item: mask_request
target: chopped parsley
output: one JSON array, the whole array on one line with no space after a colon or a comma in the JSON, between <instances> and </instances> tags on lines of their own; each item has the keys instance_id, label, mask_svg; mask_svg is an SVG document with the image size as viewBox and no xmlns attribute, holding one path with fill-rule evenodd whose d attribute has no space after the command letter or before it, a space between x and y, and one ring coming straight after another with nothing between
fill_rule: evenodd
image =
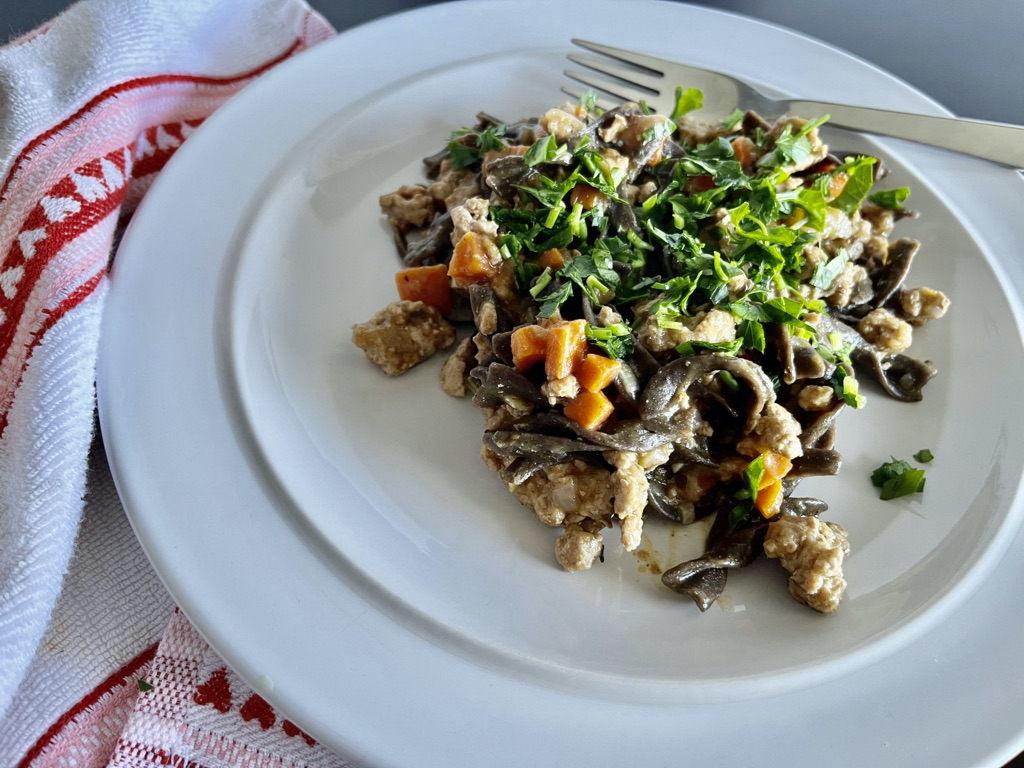
<instances>
[{"instance_id":1,"label":"chopped parsley","mask_svg":"<svg viewBox=\"0 0 1024 768\"><path fill-rule=\"evenodd\" d=\"M523 157L525 163L529 166L535 166L544 163L548 163L559 157L569 154L565 145L558 145L555 135L548 135L534 143L527 151Z\"/></svg>"},{"instance_id":2,"label":"chopped parsley","mask_svg":"<svg viewBox=\"0 0 1024 768\"><path fill-rule=\"evenodd\" d=\"M448 150L453 169L460 169L469 167L480 161L486 152L501 150L504 146L502 138L508 130L504 123L487 127L478 132L462 129L453 133L448 143Z\"/></svg>"},{"instance_id":3,"label":"chopped parsley","mask_svg":"<svg viewBox=\"0 0 1024 768\"><path fill-rule=\"evenodd\" d=\"M673 123L680 117L691 111L699 110L702 106L703 102L703 93L698 89L693 88L683 89L682 86L677 86L675 90L675 104L670 116Z\"/></svg>"},{"instance_id":4,"label":"chopped parsley","mask_svg":"<svg viewBox=\"0 0 1024 768\"><path fill-rule=\"evenodd\" d=\"M917 493L923 492L925 485L925 470L912 467L908 462L891 457L891 461L881 464L871 475L872 484L881 489L880 496L881 500L889 500Z\"/></svg>"},{"instance_id":5,"label":"chopped parsley","mask_svg":"<svg viewBox=\"0 0 1024 768\"><path fill-rule=\"evenodd\" d=\"M730 313L736 325L735 340L718 343L696 340L676 345L678 355L714 354L749 357L770 353L768 326L785 325L791 335L803 337L835 368L827 382L841 401L859 409L864 403L846 345L840 339L822 340L806 316L828 311L823 301L809 299L808 286L825 296L852 259L845 249L809 270L804 249L825 239L830 208L852 214L867 199L887 207L899 207L906 198L906 189L871 193L876 161L873 157L847 157L840 165L809 166L818 145L813 133L827 118L791 124L770 133L744 127L744 113L737 110L724 122L723 132L704 143L682 146L646 170L658 189L632 204L626 201L623 183L629 172L596 134L581 133L570 143L548 133L535 141L522 157L532 174L516 185L518 201L506 208L492 203L489 216L499 227L498 247L503 258L511 261L518 291L533 302L538 318L577 317L581 301L596 308L610 304L625 318L621 326L589 329L589 342L615 360L632 353L635 332L648 318L667 332L694 326L686 320L714 308ZM454 133L449 146L453 166L465 167L481 160L484 153L503 145L507 126L500 125ZM639 139L643 144L666 140L681 142L675 121L704 104L701 91L679 87L671 116L649 125ZM754 141L757 160L739 162L733 142L741 135ZM553 248L566 255L559 267L539 267L538 256ZM599 114L592 92L579 99L588 116Z\"/></svg>"},{"instance_id":6,"label":"chopped parsley","mask_svg":"<svg viewBox=\"0 0 1024 768\"><path fill-rule=\"evenodd\" d=\"M138 690L144 693L154 689L154 686L144 679L140 678L137 680Z\"/></svg>"},{"instance_id":7,"label":"chopped parsley","mask_svg":"<svg viewBox=\"0 0 1024 768\"><path fill-rule=\"evenodd\" d=\"M903 210L903 204L910 195L910 191L908 187L900 188L875 192L869 195L868 201L884 208L899 210Z\"/></svg>"},{"instance_id":8,"label":"chopped parsley","mask_svg":"<svg viewBox=\"0 0 1024 768\"><path fill-rule=\"evenodd\" d=\"M932 452L928 449L923 449L914 454L914 458L916 462L923 463L927 463L931 462L934 458Z\"/></svg>"},{"instance_id":9,"label":"chopped parsley","mask_svg":"<svg viewBox=\"0 0 1024 768\"><path fill-rule=\"evenodd\" d=\"M835 280L845 269L849 261L849 256L846 249L841 249L838 255L827 262L818 264L810 280L810 284L822 291L828 291L831 287Z\"/></svg>"},{"instance_id":10,"label":"chopped parsley","mask_svg":"<svg viewBox=\"0 0 1024 768\"><path fill-rule=\"evenodd\" d=\"M841 192L830 204L851 216L858 209L869 193L874 180L874 166L877 160L872 157L860 157L858 158L847 158L844 164L834 174L845 173L847 178Z\"/></svg>"}]
</instances>

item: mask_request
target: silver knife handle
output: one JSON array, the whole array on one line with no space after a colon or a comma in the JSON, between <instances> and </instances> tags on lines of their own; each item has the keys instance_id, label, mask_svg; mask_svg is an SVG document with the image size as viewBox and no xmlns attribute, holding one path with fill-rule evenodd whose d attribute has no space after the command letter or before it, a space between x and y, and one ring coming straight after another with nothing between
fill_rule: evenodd
<instances>
[{"instance_id":1,"label":"silver knife handle","mask_svg":"<svg viewBox=\"0 0 1024 768\"><path fill-rule=\"evenodd\" d=\"M1024 168L1024 127L1001 123L923 115L878 109L812 101L795 100L787 102L787 113L801 115L830 115L829 125L909 140L981 158L1018 169Z\"/></svg>"}]
</instances>

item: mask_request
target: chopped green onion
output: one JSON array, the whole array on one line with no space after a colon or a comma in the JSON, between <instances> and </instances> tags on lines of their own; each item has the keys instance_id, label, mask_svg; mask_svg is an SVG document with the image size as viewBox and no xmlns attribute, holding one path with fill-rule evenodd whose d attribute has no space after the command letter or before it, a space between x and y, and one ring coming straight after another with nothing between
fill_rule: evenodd
<instances>
[{"instance_id":1,"label":"chopped green onion","mask_svg":"<svg viewBox=\"0 0 1024 768\"><path fill-rule=\"evenodd\" d=\"M548 285L552 279L552 271L550 267L545 267L542 273L537 278L536 282L529 290L530 295L535 299Z\"/></svg>"}]
</instances>

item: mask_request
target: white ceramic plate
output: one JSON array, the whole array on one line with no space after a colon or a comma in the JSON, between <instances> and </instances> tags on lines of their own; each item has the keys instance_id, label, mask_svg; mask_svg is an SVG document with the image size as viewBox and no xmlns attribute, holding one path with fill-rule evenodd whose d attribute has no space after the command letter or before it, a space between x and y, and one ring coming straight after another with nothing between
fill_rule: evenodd
<instances>
[{"instance_id":1,"label":"white ceramic plate","mask_svg":"<svg viewBox=\"0 0 1024 768\"><path fill-rule=\"evenodd\" d=\"M134 219L117 258L99 368L101 419L119 489L143 545L185 612L226 660L296 722L327 744L370 765L664 764L675 758L776 762L892 765L925 748L960 765L1007 758L1021 746L1020 694L981 684L991 674L1023 676L1024 664L1005 649L1024 622L1024 613L1005 595L1019 571L1017 533L1024 440L1014 399L1024 373L1015 291L1003 292L1021 267L1002 260L1024 192L1015 173L924 148L833 132L834 149L882 152L894 168L891 185L911 184L920 219L899 228L924 243L911 281L945 289L956 302L947 320L920 333L913 351L936 362L941 372L919 405L900 405L875 394L865 412L847 415L840 426L843 474L805 487L827 499L853 541L847 598L837 615L824 619L788 598L783 571L768 561L733 575L721 604L705 614L661 587L644 563L610 546L607 561L591 572L568 576L551 561L554 532L535 521L478 461L482 419L471 405L440 393L435 361L395 381L381 376L349 342L349 328L394 298L395 250L377 209L377 195L422 179L419 162L480 109L512 121L557 103L567 37L590 37L714 67L799 95L937 112L936 105L875 68L800 36L739 18L674 4L590 3L586 14L561 4L480 2L432 7L353 30L270 73L211 118L163 172ZM881 503L866 477L891 454L905 457L926 446L937 455L922 499ZM692 543L651 524L647 549L662 567L683 559ZM955 716L974 736L931 727ZM679 51L679 32L709 44Z\"/></svg>"}]
</instances>

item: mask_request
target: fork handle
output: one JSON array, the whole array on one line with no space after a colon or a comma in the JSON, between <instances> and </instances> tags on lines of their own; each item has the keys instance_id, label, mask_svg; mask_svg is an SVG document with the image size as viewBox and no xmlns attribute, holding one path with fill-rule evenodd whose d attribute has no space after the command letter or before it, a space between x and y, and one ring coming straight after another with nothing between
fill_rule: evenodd
<instances>
[{"instance_id":1,"label":"fork handle","mask_svg":"<svg viewBox=\"0 0 1024 768\"><path fill-rule=\"evenodd\" d=\"M956 118L932 116L814 101L792 100L786 104L788 114L805 115L830 115L829 125L909 140L981 158L1015 168L1024 168L1024 127L1009 124Z\"/></svg>"}]
</instances>

